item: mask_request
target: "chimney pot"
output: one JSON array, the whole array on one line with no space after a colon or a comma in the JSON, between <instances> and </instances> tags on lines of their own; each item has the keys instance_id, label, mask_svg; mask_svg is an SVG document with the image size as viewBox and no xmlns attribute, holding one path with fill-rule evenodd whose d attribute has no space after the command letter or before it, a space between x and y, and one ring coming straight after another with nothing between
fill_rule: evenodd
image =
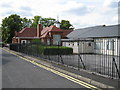
<instances>
[{"instance_id":1,"label":"chimney pot","mask_svg":"<svg viewBox=\"0 0 120 90\"><path fill-rule=\"evenodd\" d=\"M37 27L37 37L40 37L41 35L42 28L41 24L38 24Z\"/></svg>"}]
</instances>

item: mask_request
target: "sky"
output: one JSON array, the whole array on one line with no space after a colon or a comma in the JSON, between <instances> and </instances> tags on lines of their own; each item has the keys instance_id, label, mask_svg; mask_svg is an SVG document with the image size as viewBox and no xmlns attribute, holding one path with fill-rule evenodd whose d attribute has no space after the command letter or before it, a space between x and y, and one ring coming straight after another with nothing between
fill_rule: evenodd
<instances>
[{"instance_id":1,"label":"sky","mask_svg":"<svg viewBox=\"0 0 120 90\"><path fill-rule=\"evenodd\" d=\"M21 16L21 17L25 17L29 19L30 19L37 15L44 17L42 18L47 18L49 17L57 19L57 15L59 17L59 21L64 20L69 20L71 24L75 27L75 29L79 28L83 28L88 27L99 25L113 25L118 24L118 4L119 0L0 0L0 25L2 22L2 18L3 20L6 16L7 17L12 14L17 14Z\"/></svg>"}]
</instances>

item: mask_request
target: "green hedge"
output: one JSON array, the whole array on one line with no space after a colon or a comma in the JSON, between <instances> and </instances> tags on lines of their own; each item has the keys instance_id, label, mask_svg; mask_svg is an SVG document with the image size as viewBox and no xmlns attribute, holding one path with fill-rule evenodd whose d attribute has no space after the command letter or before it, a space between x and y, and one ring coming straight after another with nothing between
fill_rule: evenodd
<instances>
[{"instance_id":1,"label":"green hedge","mask_svg":"<svg viewBox=\"0 0 120 90\"><path fill-rule=\"evenodd\" d=\"M71 48L45 48L44 51L44 55L66 55L73 54L73 49Z\"/></svg>"},{"instance_id":2,"label":"green hedge","mask_svg":"<svg viewBox=\"0 0 120 90\"><path fill-rule=\"evenodd\" d=\"M5 43L1 42L0 43L0 47L4 47L5 45Z\"/></svg>"},{"instance_id":3,"label":"green hedge","mask_svg":"<svg viewBox=\"0 0 120 90\"><path fill-rule=\"evenodd\" d=\"M34 45L30 46L28 50L29 50L34 53L38 53L44 55L66 55L73 54L73 49L68 47L58 46L60 47L56 46L47 46L37 45Z\"/></svg>"},{"instance_id":4,"label":"green hedge","mask_svg":"<svg viewBox=\"0 0 120 90\"><path fill-rule=\"evenodd\" d=\"M26 49L30 51L30 52L44 55L66 55L73 54L73 49L68 47L58 46L60 47L56 46L50 46L36 45L31 45L33 46L28 46L28 49Z\"/></svg>"},{"instance_id":5,"label":"green hedge","mask_svg":"<svg viewBox=\"0 0 120 90\"><path fill-rule=\"evenodd\" d=\"M10 50L19 51L19 49L20 45L18 44L10 44L9 48Z\"/></svg>"},{"instance_id":6,"label":"green hedge","mask_svg":"<svg viewBox=\"0 0 120 90\"><path fill-rule=\"evenodd\" d=\"M73 54L73 49L68 47L58 46L60 47L56 46L45 46L38 44L28 44L24 45L20 44L10 44L10 50L19 51L25 53L32 54L47 55L66 55Z\"/></svg>"}]
</instances>

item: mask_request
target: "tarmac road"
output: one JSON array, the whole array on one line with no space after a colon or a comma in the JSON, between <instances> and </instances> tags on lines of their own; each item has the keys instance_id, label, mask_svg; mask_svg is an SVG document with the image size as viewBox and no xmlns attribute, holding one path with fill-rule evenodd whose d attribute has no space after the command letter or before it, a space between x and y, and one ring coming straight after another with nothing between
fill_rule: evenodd
<instances>
[{"instance_id":1,"label":"tarmac road","mask_svg":"<svg viewBox=\"0 0 120 90\"><path fill-rule=\"evenodd\" d=\"M23 60L20 58L3 50L2 51L2 88L87 88L79 84L73 82L65 78L55 74L51 72L37 66L36 66L33 64Z\"/></svg>"}]
</instances>

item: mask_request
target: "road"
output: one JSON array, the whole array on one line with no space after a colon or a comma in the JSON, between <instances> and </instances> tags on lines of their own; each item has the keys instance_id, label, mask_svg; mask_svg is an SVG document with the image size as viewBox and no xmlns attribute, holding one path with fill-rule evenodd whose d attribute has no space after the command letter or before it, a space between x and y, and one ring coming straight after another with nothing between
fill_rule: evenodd
<instances>
[{"instance_id":1,"label":"road","mask_svg":"<svg viewBox=\"0 0 120 90\"><path fill-rule=\"evenodd\" d=\"M10 53L3 50L2 51L2 87L5 88L85 88L85 87L79 84L73 82L65 78L55 74L51 72L37 66L36 66L33 64L24 60L23 60L20 58Z\"/></svg>"}]
</instances>

